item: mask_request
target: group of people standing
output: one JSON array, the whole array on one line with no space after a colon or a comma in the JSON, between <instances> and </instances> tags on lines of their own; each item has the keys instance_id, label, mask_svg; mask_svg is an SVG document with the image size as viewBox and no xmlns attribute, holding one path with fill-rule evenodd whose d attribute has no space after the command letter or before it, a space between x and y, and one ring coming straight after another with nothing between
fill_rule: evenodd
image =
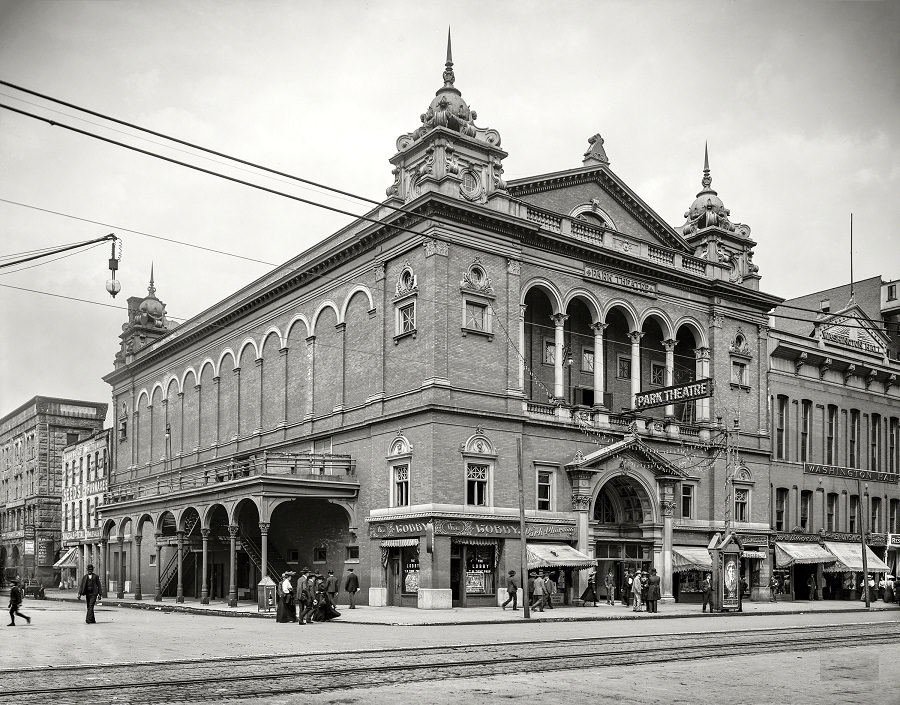
<instances>
[{"instance_id":1,"label":"group of people standing","mask_svg":"<svg viewBox=\"0 0 900 705\"><path fill-rule=\"evenodd\" d=\"M292 571L284 572L276 585L276 622L281 623L297 622L301 625L331 620L341 615L335 608L340 583L331 569L326 576L303 567L299 573L299 578L294 586L293 579L296 573ZM344 582L344 589L348 592L350 609L355 609L355 596L359 588L359 580L351 567Z\"/></svg>"}]
</instances>

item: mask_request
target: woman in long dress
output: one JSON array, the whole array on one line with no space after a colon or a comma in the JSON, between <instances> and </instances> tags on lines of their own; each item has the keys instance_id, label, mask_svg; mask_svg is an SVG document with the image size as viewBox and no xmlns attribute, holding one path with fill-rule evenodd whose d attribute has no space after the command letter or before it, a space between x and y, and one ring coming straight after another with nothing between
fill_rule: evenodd
<instances>
[{"instance_id":1,"label":"woman in long dress","mask_svg":"<svg viewBox=\"0 0 900 705\"><path fill-rule=\"evenodd\" d=\"M595 572L591 571L588 576L588 584L581 596L582 606L586 606L587 602L592 602L594 606L597 606L597 598L595 586Z\"/></svg>"}]
</instances>

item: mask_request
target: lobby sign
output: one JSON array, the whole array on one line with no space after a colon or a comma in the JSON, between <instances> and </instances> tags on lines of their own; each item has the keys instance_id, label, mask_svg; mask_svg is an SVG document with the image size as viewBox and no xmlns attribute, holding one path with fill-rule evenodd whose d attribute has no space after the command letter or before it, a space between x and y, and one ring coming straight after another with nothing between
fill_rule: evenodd
<instances>
[{"instance_id":1,"label":"lobby sign","mask_svg":"<svg viewBox=\"0 0 900 705\"><path fill-rule=\"evenodd\" d=\"M804 463L803 472L806 474L811 474L845 478L857 479L865 481L891 482L896 483L899 474L883 472L864 470L856 468L850 468L839 466L809 463Z\"/></svg>"},{"instance_id":2,"label":"lobby sign","mask_svg":"<svg viewBox=\"0 0 900 705\"><path fill-rule=\"evenodd\" d=\"M658 389L652 391L636 393L634 397L634 409L639 410L707 398L713 396L714 382L708 378L691 382Z\"/></svg>"}]
</instances>

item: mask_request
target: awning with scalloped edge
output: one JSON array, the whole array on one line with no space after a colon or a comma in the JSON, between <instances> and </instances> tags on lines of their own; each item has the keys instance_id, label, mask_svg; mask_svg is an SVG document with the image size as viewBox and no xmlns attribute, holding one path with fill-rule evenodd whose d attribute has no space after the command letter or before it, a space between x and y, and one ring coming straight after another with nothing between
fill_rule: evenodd
<instances>
[{"instance_id":1,"label":"awning with scalloped edge","mask_svg":"<svg viewBox=\"0 0 900 705\"><path fill-rule=\"evenodd\" d=\"M863 572L861 544L853 543L839 543L825 541L825 547L833 556L834 564L826 568L826 572ZM883 572L890 572L889 566L876 556L867 545L866 550L868 572L872 573Z\"/></svg>"},{"instance_id":2,"label":"awning with scalloped edge","mask_svg":"<svg viewBox=\"0 0 900 705\"><path fill-rule=\"evenodd\" d=\"M579 568L591 568L596 566L597 561L566 544L546 543L530 543L526 545L527 555L527 569L560 567Z\"/></svg>"},{"instance_id":3,"label":"awning with scalloped edge","mask_svg":"<svg viewBox=\"0 0 900 705\"><path fill-rule=\"evenodd\" d=\"M57 569L66 568L76 568L78 565L78 547L70 547L68 551L61 556L60 559L53 564L53 568Z\"/></svg>"},{"instance_id":4,"label":"awning with scalloped edge","mask_svg":"<svg viewBox=\"0 0 900 705\"><path fill-rule=\"evenodd\" d=\"M832 563L835 559L834 555L817 543L803 543L775 542L775 549L776 567L785 568L797 564Z\"/></svg>"},{"instance_id":5,"label":"awning with scalloped edge","mask_svg":"<svg viewBox=\"0 0 900 705\"><path fill-rule=\"evenodd\" d=\"M676 546L672 548L673 569L673 573L683 572L692 570L707 571L711 571L712 567L712 560L708 549L704 547L683 547Z\"/></svg>"}]
</instances>

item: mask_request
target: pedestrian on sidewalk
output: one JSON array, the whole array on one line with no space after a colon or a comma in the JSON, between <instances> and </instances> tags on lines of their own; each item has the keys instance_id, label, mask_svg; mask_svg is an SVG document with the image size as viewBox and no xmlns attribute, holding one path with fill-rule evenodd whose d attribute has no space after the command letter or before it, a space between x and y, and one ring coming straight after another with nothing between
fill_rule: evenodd
<instances>
[{"instance_id":1,"label":"pedestrian on sidewalk","mask_svg":"<svg viewBox=\"0 0 900 705\"><path fill-rule=\"evenodd\" d=\"M528 586L528 593L527 597L529 606L533 606L534 602L534 585L536 576L532 571L528 575L527 588Z\"/></svg>"},{"instance_id":2,"label":"pedestrian on sidewalk","mask_svg":"<svg viewBox=\"0 0 900 705\"><path fill-rule=\"evenodd\" d=\"M641 573L641 598L642 606L647 607L648 600L649 580L649 574L646 570Z\"/></svg>"},{"instance_id":3,"label":"pedestrian on sidewalk","mask_svg":"<svg viewBox=\"0 0 900 705\"><path fill-rule=\"evenodd\" d=\"M770 579L770 601L777 603L777 599L778 583L777 577L773 574Z\"/></svg>"},{"instance_id":4,"label":"pedestrian on sidewalk","mask_svg":"<svg viewBox=\"0 0 900 705\"><path fill-rule=\"evenodd\" d=\"M510 570L507 579L507 590L508 598L501 606L504 611L508 604L512 601L512 610L517 610L517 595L518 583L515 577L516 572L514 570Z\"/></svg>"},{"instance_id":5,"label":"pedestrian on sidewalk","mask_svg":"<svg viewBox=\"0 0 900 705\"><path fill-rule=\"evenodd\" d=\"M336 604L337 600L337 595L339 588L338 580L335 576L333 570L329 570L325 582L325 589L327 594L328 594L332 604Z\"/></svg>"},{"instance_id":6,"label":"pedestrian on sidewalk","mask_svg":"<svg viewBox=\"0 0 900 705\"><path fill-rule=\"evenodd\" d=\"M661 580L657 573L656 568L650 570L650 574L648 579L647 598L647 611L651 613L658 613L658 601L661 596L661 590L660 588Z\"/></svg>"},{"instance_id":7,"label":"pedestrian on sidewalk","mask_svg":"<svg viewBox=\"0 0 900 705\"><path fill-rule=\"evenodd\" d=\"M87 572L81 580L77 596L79 600L83 594L86 600L86 624L92 624L96 623L94 611L95 604L100 596L102 587L99 578L94 572L94 567L91 563L86 566Z\"/></svg>"},{"instance_id":8,"label":"pedestrian on sidewalk","mask_svg":"<svg viewBox=\"0 0 900 705\"><path fill-rule=\"evenodd\" d=\"M552 596L557 593L557 584L552 574L548 574L544 580L545 593L544 604L549 609L554 609L552 602Z\"/></svg>"},{"instance_id":9,"label":"pedestrian on sidewalk","mask_svg":"<svg viewBox=\"0 0 900 705\"><path fill-rule=\"evenodd\" d=\"M355 596L359 589L359 578L354 572L354 568L348 568L348 573L345 579L344 586L345 591L348 593L349 599L349 609L355 609Z\"/></svg>"},{"instance_id":10,"label":"pedestrian on sidewalk","mask_svg":"<svg viewBox=\"0 0 900 705\"><path fill-rule=\"evenodd\" d=\"M531 606L541 612L544 612L545 596L545 589L544 574L542 570L535 579L534 582L534 602Z\"/></svg>"},{"instance_id":11,"label":"pedestrian on sidewalk","mask_svg":"<svg viewBox=\"0 0 900 705\"><path fill-rule=\"evenodd\" d=\"M702 612L705 612L708 605L711 613L713 610L712 599L712 593L711 574L707 573L701 584L701 589L703 596L703 601Z\"/></svg>"},{"instance_id":12,"label":"pedestrian on sidewalk","mask_svg":"<svg viewBox=\"0 0 900 705\"><path fill-rule=\"evenodd\" d=\"M13 579L11 583L9 608L10 622L7 626L16 626L14 617L18 616L25 619L30 626L31 621L30 617L20 612L19 607L24 599L17 579Z\"/></svg>"},{"instance_id":13,"label":"pedestrian on sidewalk","mask_svg":"<svg viewBox=\"0 0 900 705\"><path fill-rule=\"evenodd\" d=\"M588 576L588 582L587 586L581 595L582 606L586 606L588 602L593 602L593 606L597 606L597 597L595 587L595 573L592 569Z\"/></svg>"},{"instance_id":14,"label":"pedestrian on sidewalk","mask_svg":"<svg viewBox=\"0 0 900 705\"><path fill-rule=\"evenodd\" d=\"M313 610L313 594L311 590L310 579L310 572L307 567L303 567L300 573L296 589L296 598L298 606L298 625L311 622Z\"/></svg>"},{"instance_id":15,"label":"pedestrian on sidewalk","mask_svg":"<svg viewBox=\"0 0 900 705\"><path fill-rule=\"evenodd\" d=\"M614 605L615 601L615 578L612 570L609 570L605 579L605 587L607 591L607 596L606 603L609 605Z\"/></svg>"},{"instance_id":16,"label":"pedestrian on sidewalk","mask_svg":"<svg viewBox=\"0 0 900 705\"><path fill-rule=\"evenodd\" d=\"M630 569L626 569L623 576L622 595L623 606L627 607L631 605L632 595L632 585L633 581L632 574Z\"/></svg>"},{"instance_id":17,"label":"pedestrian on sidewalk","mask_svg":"<svg viewBox=\"0 0 900 705\"><path fill-rule=\"evenodd\" d=\"M816 599L816 581L814 576L811 574L807 581L807 584L809 596L809 600L812 601Z\"/></svg>"},{"instance_id":18,"label":"pedestrian on sidewalk","mask_svg":"<svg viewBox=\"0 0 900 705\"><path fill-rule=\"evenodd\" d=\"M291 613L295 611L294 600L294 589L291 582L291 572L283 572L276 590L278 601L276 608L276 623L289 623L295 621L295 617Z\"/></svg>"},{"instance_id":19,"label":"pedestrian on sidewalk","mask_svg":"<svg viewBox=\"0 0 900 705\"><path fill-rule=\"evenodd\" d=\"M642 611L642 593L643 585L640 571L635 571L632 582L632 594L633 606L632 608L634 612L638 612Z\"/></svg>"}]
</instances>

